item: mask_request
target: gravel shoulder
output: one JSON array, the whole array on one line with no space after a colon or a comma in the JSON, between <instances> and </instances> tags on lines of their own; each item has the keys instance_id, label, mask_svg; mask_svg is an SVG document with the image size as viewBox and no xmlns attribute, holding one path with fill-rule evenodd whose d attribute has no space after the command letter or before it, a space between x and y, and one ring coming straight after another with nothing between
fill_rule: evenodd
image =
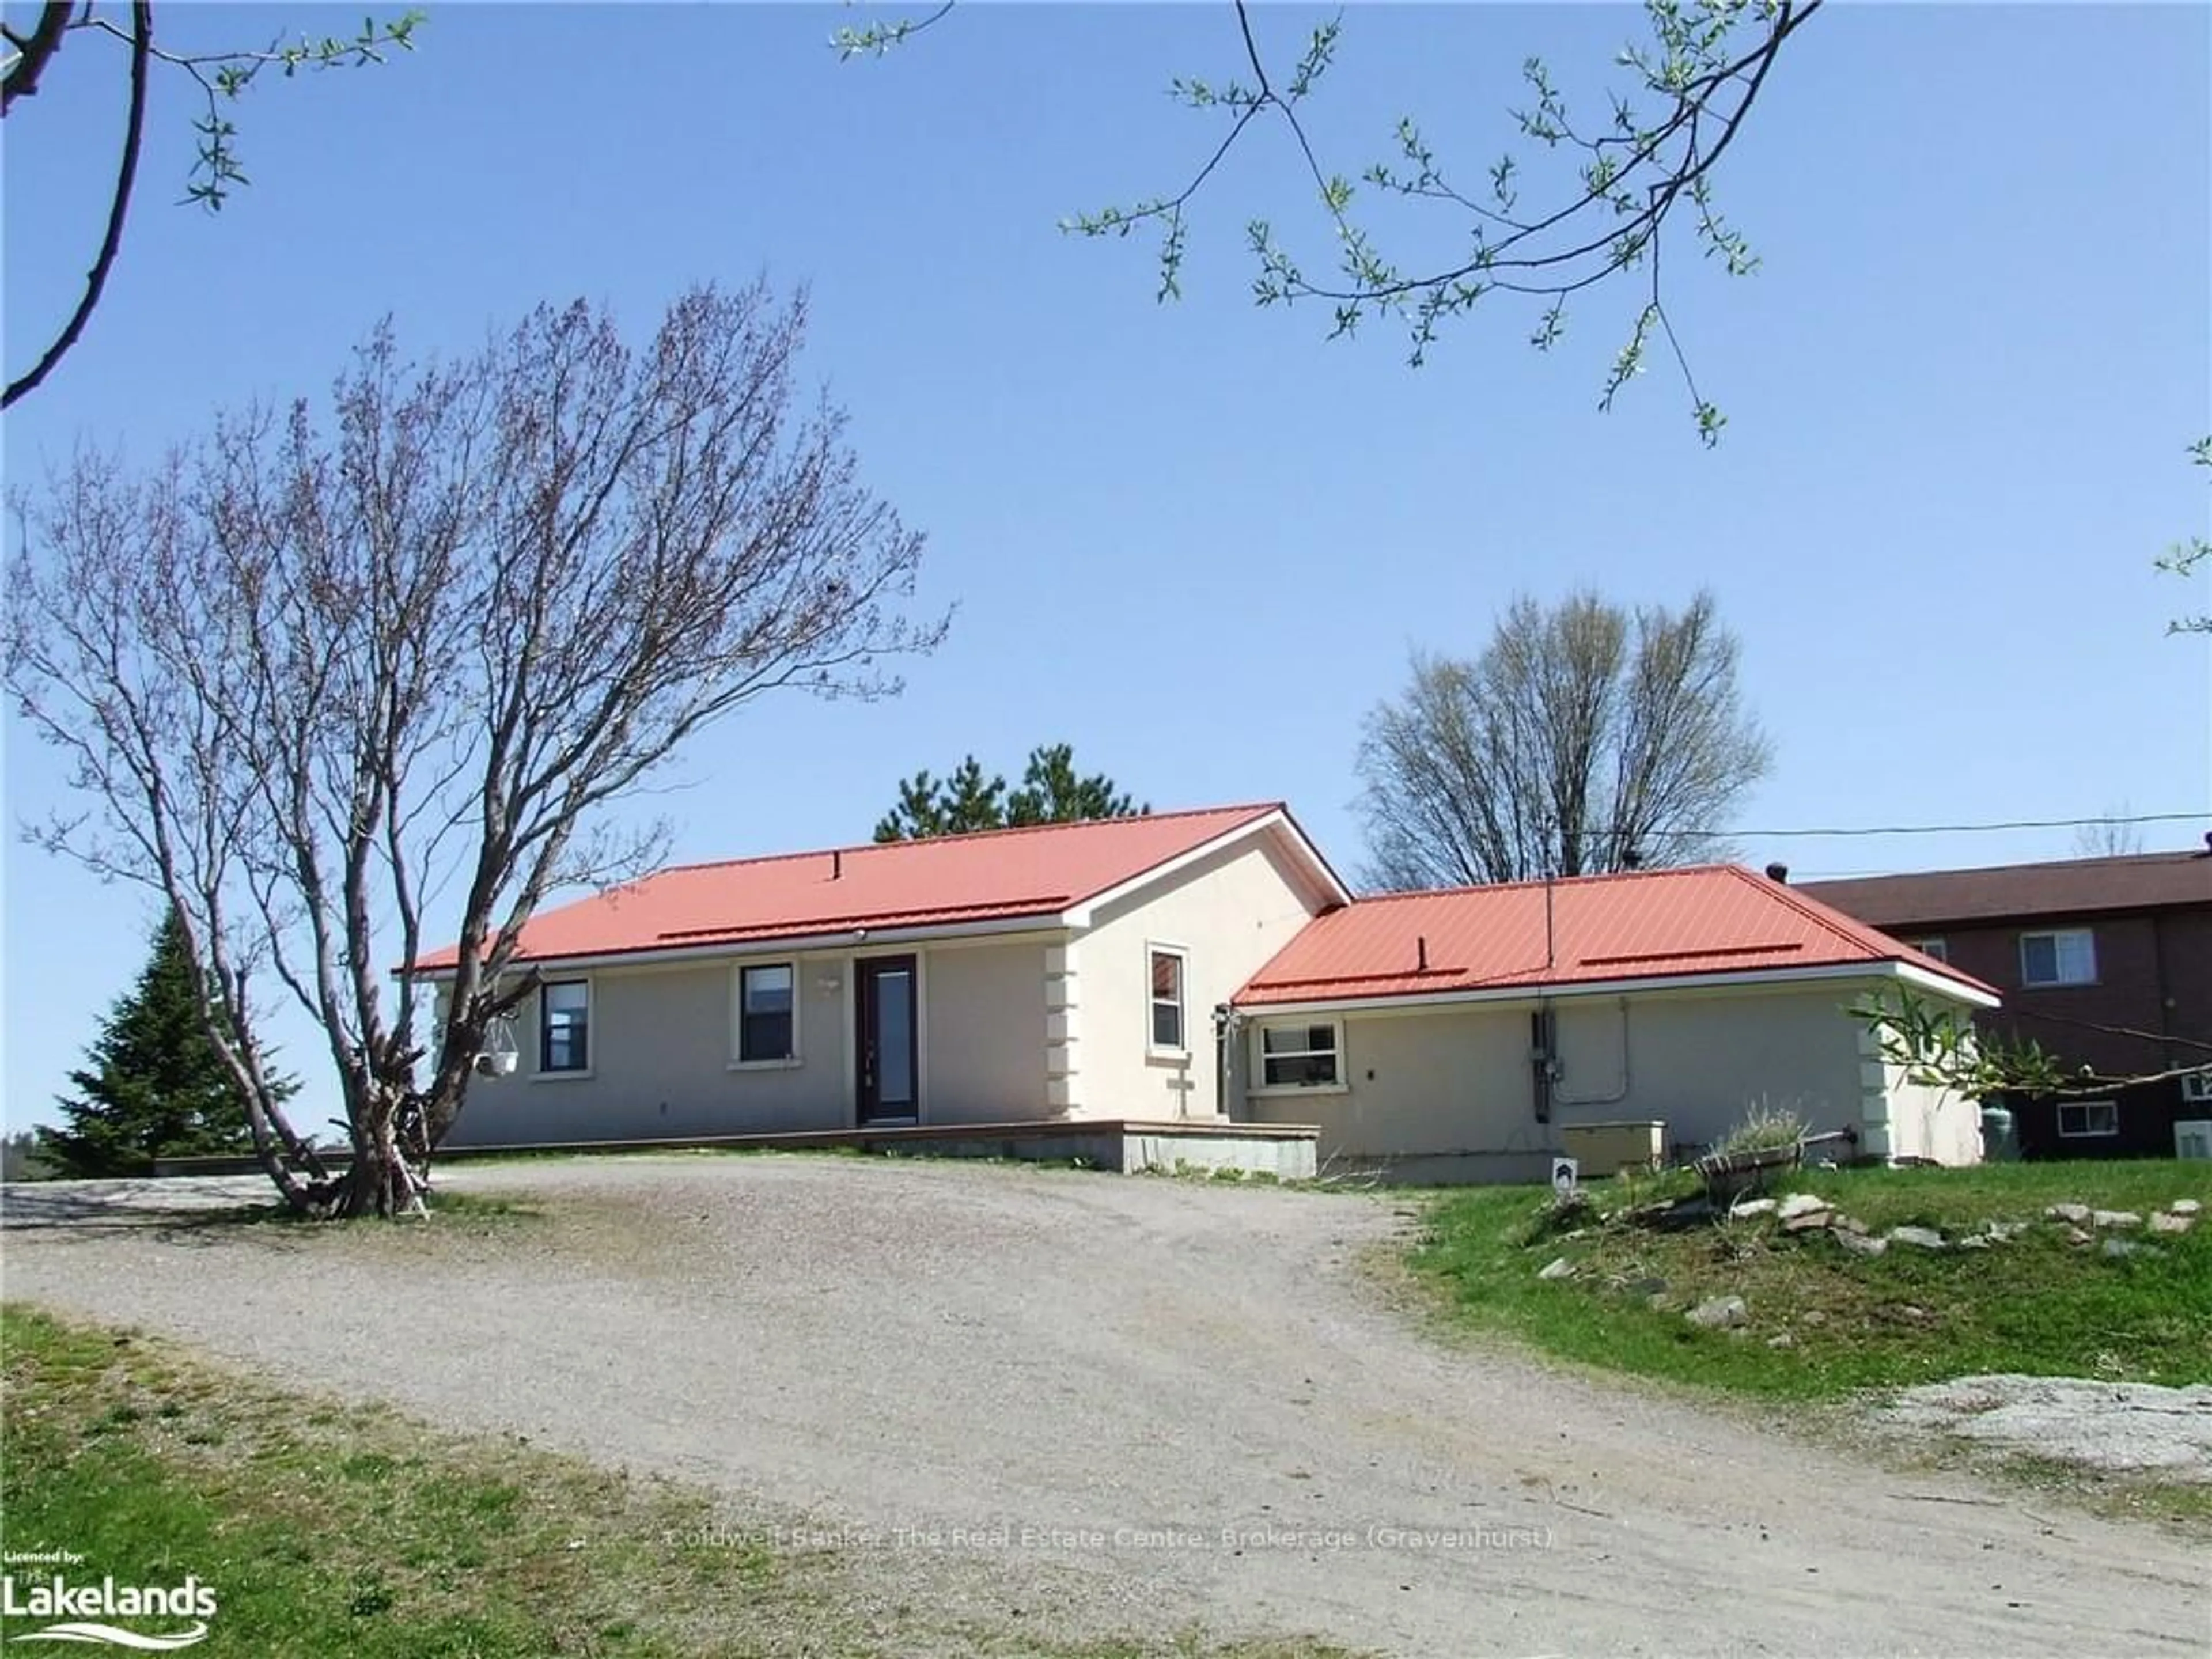
<instances>
[{"instance_id":1,"label":"gravel shoulder","mask_svg":"<svg viewBox=\"0 0 2212 1659\"><path fill-rule=\"evenodd\" d=\"M723 1495L732 1528L806 1522L879 1594L1085 1629L1313 1633L1395 1654L2202 1654L2212 1649L2212 1604L2202 1557L2165 1533L2076 1516L2033 1516L1998 1490L1954 1474L1896 1474L1725 1411L1425 1334L1362 1267L1407 1221L1388 1200L976 1165L811 1158L631 1158L465 1167L441 1178L458 1192L537 1194L542 1218L353 1230L131 1222L129 1205L6 1194L5 1294L71 1315L144 1327L288 1382L387 1401L426 1418L697 1481Z\"/></svg>"}]
</instances>

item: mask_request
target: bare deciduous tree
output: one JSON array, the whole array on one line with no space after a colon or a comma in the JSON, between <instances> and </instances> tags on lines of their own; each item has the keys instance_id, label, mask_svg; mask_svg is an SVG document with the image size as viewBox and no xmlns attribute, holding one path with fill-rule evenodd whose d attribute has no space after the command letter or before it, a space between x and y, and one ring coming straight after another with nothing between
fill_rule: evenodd
<instances>
[{"instance_id":1,"label":"bare deciduous tree","mask_svg":"<svg viewBox=\"0 0 2212 1659\"><path fill-rule=\"evenodd\" d=\"M1248 217L1244 228L1260 305L1325 305L1332 337L1350 335L1376 317L1404 326L1418 366L1451 319L1518 302L1535 308L1530 344L1547 350L1565 335L1569 303L1627 277L1643 295L1605 380L1600 406L1607 409L1661 341L1678 370L1702 440L1717 443L1726 417L1698 388L1665 306L1660 258L1672 225L1676 246L1741 276L1759 264L1747 238L1722 216L1712 190L1718 165L1741 131L1785 47L1824 0L1644 0L1647 35L1626 42L1617 57L1627 85L1607 89L1603 108L1576 110L1540 58L1522 60L1525 100L1510 116L1522 144L1465 165L1440 157L1419 119L1401 114L1376 158L1345 171L1329 162L1305 117L1344 42L1341 15L1312 27L1297 54L1271 55L1261 42L1264 11L1235 0L1222 36L1231 61L1220 77L1177 76L1166 89L1172 100L1218 124L1176 187L1130 204L1075 215L1062 228L1086 236L1122 238L1142 228L1158 236L1159 299L1178 298L1190 224L1201 193L1219 189L1224 161L1262 128L1278 133L1287 167L1310 190L1325 270L1316 275L1269 220ZM880 56L941 21L954 8L945 0L924 15L836 31L831 43L844 58ZM1436 237L1411 253L1384 251L1420 233L1433 220Z\"/></svg>"},{"instance_id":2,"label":"bare deciduous tree","mask_svg":"<svg viewBox=\"0 0 2212 1659\"><path fill-rule=\"evenodd\" d=\"M381 24L368 19L357 37L277 40L265 50L230 50L197 53L174 52L158 44L153 0L131 0L127 28L103 13L93 0L45 0L27 33L0 25L0 118L21 112L20 100L34 97L67 41L78 33L120 44L128 55L122 138L100 242L89 264L77 302L27 370L0 390L0 408L10 407L40 385L78 342L99 303L117 258L133 198L153 73L163 65L191 80L204 101L204 112L195 121L198 154L185 198L218 211L233 189L247 182L236 150L236 129L224 111L272 65L289 78L301 70L381 63L387 48L411 49L411 35L423 17L416 11Z\"/></svg>"},{"instance_id":3,"label":"bare deciduous tree","mask_svg":"<svg viewBox=\"0 0 2212 1659\"><path fill-rule=\"evenodd\" d=\"M1701 592L1679 617L1661 607L1630 611L1582 593L1547 611L1524 596L1504 613L1480 657L1469 660L1416 653L1404 697L1379 706L1369 715L1358 761L1374 884L1389 890L1500 882L1688 862L1716 854L1715 835L1743 791L1767 771L1771 750L1755 722L1742 710L1736 685L1737 641L1719 623L1712 597Z\"/></svg>"},{"instance_id":4,"label":"bare deciduous tree","mask_svg":"<svg viewBox=\"0 0 2212 1659\"><path fill-rule=\"evenodd\" d=\"M606 810L713 720L779 687L862 696L894 690L878 659L934 645L943 625L905 619L922 543L860 484L835 409L795 407L794 365L805 312L761 289L685 295L641 350L625 346L609 317L582 306L544 309L462 360L410 362L384 328L339 378L327 421L306 404L229 419L149 476L88 456L18 512L24 532L8 605L8 684L33 727L66 754L90 809L36 832L50 848L159 891L188 930L213 1036L247 1094L257 1152L295 1206L346 1215L410 1208L422 1178L408 1156L435 1144L457 1118L488 1027L530 992L529 975L508 971L522 927L547 893L572 884L610 884L651 866L665 832L622 830ZM337 1178L289 1121L254 1032L270 979L320 1025L342 1093L353 1162ZM416 968L428 906L455 917L459 957L442 1022L429 1021Z\"/></svg>"},{"instance_id":5,"label":"bare deciduous tree","mask_svg":"<svg viewBox=\"0 0 2212 1659\"><path fill-rule=\"evenodd\" d=\"M2197 585L2200 602L2207 605L2204 610L2185 614L2170 621L2169 634L2212 634L2212 597L2205 594L2205 577L2212 574L2212 540L2198 533L2172 544L2156 562L2158 568ZM2195 465L2212 469L2212 436L2204 437L2189 447Z\"/></svg>"},{"instance_id":6,"label":"bare deciduous tree","mask_svg":"<svg viewBox=\"0 0 2212 1659\"><path fill-rule=\"evenodd\" d=\"M2146 850L2142 828L2130 817L2125 803L2118 811L2097 820L2077 826L2073 842L2073 856L2082 859L2115 858L2139 854Z\"/></svg>"}]
</instances>

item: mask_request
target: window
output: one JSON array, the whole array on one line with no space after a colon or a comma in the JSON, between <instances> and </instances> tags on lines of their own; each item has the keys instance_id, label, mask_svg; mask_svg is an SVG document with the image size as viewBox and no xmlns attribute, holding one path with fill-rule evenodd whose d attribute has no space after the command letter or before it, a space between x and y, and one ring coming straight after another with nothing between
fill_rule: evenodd
<instances>
[{"instance_id":1,"label":"window","mask_svg":"<svg viewBox=\"0 0 2212 1659\"><path fill-rule=\"evenodd\" d=\"M795 964L787 963L741 967L739 971L738 1061L742 1064L788 1062L796 1057L795 1003Z\"/></svg>"},{"instance_id":2,"label":"window","mask_svg":"<svg viewBox=\"0 0 2212 1659\"><path fill-rule=\"evenodd\" d=\"M2201 1072L2184 1076L2181 1079L2181 1096L2185 1102L2195 1103L2212 1102L2212 1072Z\"/></svg>"},{"instance_id":3,"label":"window","mask_svg":"<svg viewBox=\"0 0 2212 1659\"><path fill-rule=\"evenodd\" d=\"M553 981L542 986L540 994L540 1072L545 1073L580 1073L588 1070L590 1062L589 1027L590 987L586 981Z\"/></svg>"},{"instance_id":4,"label":"window","mask_svg":"<svg viewBox=\"0 0 2212 1659\"><path fill-rule=\"evenodd\" d=\"M1262 1027L1260 1031L1261 1088L1306 1088L1337 1085L1342 1079L1340 1067L1340 1028L1332 1021L1320 1024Z\"/></svg>"},{"instance_id":5,"label":"window","mask_svg":"<svg viewBox=\"0 0 2212 1659\"><path fill-rule=\"evenodd\" d=\"M1153 1052L1180 1053L1185 1050L1185 953L1178 948L1155 945L1148 946L1149 981L1149 1047Z\"/></svg>"},{"instance_id":6,"label":"window","mask_svg":"<svg viewBox=\"0 0 2212 1659\"><path fill-rule=\"evenodd\" d=\"M1938 962L1948 963L1947 939L1939 937L1923 939L1908 942L1913 949Z\"/></svg>"},{"instance_id":7,"label":"window","mask_svg":"<svg viewBox=\"0 0 2212 1659\"><path fill-rule=\"evenodd\" d=\"M2087 929L2072 929L2021 934L2020 944L2022 986L2029 987L2081 985L2094 983L2097 974L2093 932Z\"/></svg>"},{"instance_id":8,"label":"window","mask_svg":"<svg viewBox=\"0 0 2212 1659\"><path fill-rule=\"evenodd\" d=\"M2118 1135L2117 1103L2112 1102L2061 1103L2058 1107L2058 1133L2063 1138L2109 1137Z\"/></svg>"}]
</instances>

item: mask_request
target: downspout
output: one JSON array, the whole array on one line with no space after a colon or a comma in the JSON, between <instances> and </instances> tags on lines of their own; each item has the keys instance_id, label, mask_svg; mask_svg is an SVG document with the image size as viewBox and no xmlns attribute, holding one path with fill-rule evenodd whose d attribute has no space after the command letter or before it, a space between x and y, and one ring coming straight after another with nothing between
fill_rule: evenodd
<instances>
[{"instance_id":1,"label":"downspout","mask_svg":"<svg viewBox=\"0 0 2212 1659\"><path fill-rule=\"evenodd\" d=\"M1229 1003L1216 1005L1212 1012L1216 1050L1215 1060L1216 1102L1217 1110L1224 1119L1231 1118L1229 1104L1229 1085L1231 1069L1230 1044L1238 1021L1233 1008Z\"/></svg>"},{"instance_id":2,"label":"downspout","mask_svg":"<svg viewBox=\"0 0 2212 1659\"><path fill-rule=\"evenodd\" d=\"M1531 1015L1531 1050L1534 1116L1538 1123L1547 1123L1551 1121L1556 1063L1554 1054L1556 1030L1554 1013L1548 1000L1540 1001Z\"/></svg>"}]
</instances>

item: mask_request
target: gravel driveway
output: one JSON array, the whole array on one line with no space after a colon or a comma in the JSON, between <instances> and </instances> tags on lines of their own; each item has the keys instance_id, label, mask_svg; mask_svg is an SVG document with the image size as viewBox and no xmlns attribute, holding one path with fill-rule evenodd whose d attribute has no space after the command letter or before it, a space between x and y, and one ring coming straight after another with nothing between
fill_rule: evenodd
<instances>
[{"instance_id":1,"label":"gravel driveway","mask_svg":"<svg viewBox=\"0 0 2212 1659\"><path fill-rule=\"evenodd\" d=\"M2060 1512L2040 1519L1962 1478L1892 1474L1767 1431L1745 1417L1434 1339L1389 1304L1358 1259L1407 1223L1389 1200L1000 1167L830 1158L690 1157L468 1167L445 1178L456 1189L542 1194L549 1213L466 1240L450 1222L400 1230L161 1229L15 1211L4 1257L8 1296L168 1334L291 1380L388 1400L421 1415L700 1481L725 1494L732 1526L804 1516L896 1594L1094 1627L1312 1632L1402 1655L2207 1653L2212 1644L2205 1562L2165 1534Z\"/></svg>"}]
</instances>

